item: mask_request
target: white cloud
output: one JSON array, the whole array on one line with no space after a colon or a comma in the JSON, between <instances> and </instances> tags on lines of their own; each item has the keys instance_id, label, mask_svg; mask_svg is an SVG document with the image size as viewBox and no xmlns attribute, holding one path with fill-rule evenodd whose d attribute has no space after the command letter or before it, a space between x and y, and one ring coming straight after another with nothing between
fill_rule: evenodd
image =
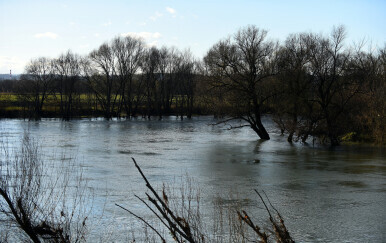
<instances>
[{"instance_id":1,"label":"white cloud","mask_svg":"<svg viewBox=\"0 0 386 243\"><path fill-rule=\"evenodd\" d=\"M163 16L163 14L162 13L156 12L155 15L151 16L150 19L154 21L155 21L159 18Z\"/></svg>"},{"instance_id":2,"label":"white cloud","mask_svg":"<svg viewBox=\"0 0 386 243\"><path fill-rule=\"evenodd\" d=\"M71 22L70 21L69 25L73 26L77 24L75 22Z\"/></svg>"},{"instance_id":3,"label":"white cloud","mask_svg":"<svg viewBox=\"0 0 386 243\"><path fill-rule=\"evenodd\" d=\"M94 35L95 37L99 37L101 35L99 33L95 33Z\"/></svg>"},{"instance_id":4,"label":"white cloud","mask_svg":"<svg viewBox=\"0 0 386 243\"><path fill-rule=\"evenodd\" d=\"M103 23L103 26L109 26L113 24L111 23L113 22L109 21L105 23Z\"/></svg>"},{"instance_id":5,"label":"white cloud","mask_svg":"<svg viewBox=\"0 0 386 243\"><path fill-rule=\"evenodd\" d=\"M55 33L51 32L46 32L44 33L38 33L33 36L36 38L46 38L55 39L59 36Z\"/></svg>"},{"instance_id":6,"label":"white cloud","mask_svg":"<svg viewBox=\"0 0 386 243\"><path fill-rule=\"evenodd\" d=\"M166 11L170 13L171 14L175 14L176 12L176 10L170 7L166 7Z\"/></svg>"}]
</instances>

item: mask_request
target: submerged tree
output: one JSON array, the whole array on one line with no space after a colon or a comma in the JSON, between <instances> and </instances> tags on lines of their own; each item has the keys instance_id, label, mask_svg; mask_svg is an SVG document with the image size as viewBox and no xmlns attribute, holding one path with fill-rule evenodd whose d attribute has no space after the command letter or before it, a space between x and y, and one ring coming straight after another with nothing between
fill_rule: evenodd
<instances>
[{"instance_id":1,"label":"submerged tree","mask_svg":"<svg viewBox=\"0 0 386 243\"><path fill-rule=\"evenodd\" d=\"M138 88L135 84L135 76L141 65L145 49L144 42L140 39L133 38L129 37L118 37L113 39L111 43L104 43L97 49L91 52L88 57L88 65L85 66L85 76L88 81L89 85L95 94L99 104L103 111L105 118L109 119L115 116L120 116L124 109L128 117L133 116L135 112L133 107L136 102L138 92Z\"/></svg>"},{"instance_id":2,"label":"submerged tree","mask_svg":"<svg viewBox=\"0 0 386 243\"><path fill-rule=\"evenodd\" d=\"M171 107L176 94L176 69L178 61L177 55L177 49L173 48L162 47L159 51L159 68L160 80L159 78L160 106L161 106L159 110L162 110L163 115L168 115L171 111ZM159 115L161 119L161 114L159 114Z\"/></svg>"},{"instance_id":3,"label":"submerged tree","mask_svg":"<svg viewBox=\"0 0 386 243\"><path fill-rule=\"evenodd\" d=\"M199 66L198 62L194 60L193 56L189 51L185 51L185 52L178 54L178 61L176 65L176 93L179 95L176 106L181 120L185 114L190 119L192 117L193 109L195 88L197 75L199 74Z\"/></svg>"},{"instance_id":4,"label":"submerged tree","mask_svg":"<svg viewBox=\"0 0 386 243\"><path fill-rule=\"evenodd\" d=\"M81 62L82 60L80 56L71 52L72 51L68 51L60 56L56 59L54 61L55 78L56 78L58 82L58 88L60 103L60 109L63 120L68 120L72 118L74 110L75 101L77 90L76 85L80 79L81 75L82 68Z\"/></svg>"},{"instance_id":5,"label":"submerged tree","mask_svg":"<svg viewBox=\"0 0 386 243\"><path fill-rule=\"evenodd\" d=\"M269 78L275 74L275 58L276 44L266 39L267 31L261 30L254 26L249 26L241 29L231 38L220 41L210 49L204 59L207 69L212 80L212 86L216 88L221 89L226 96L226 101L232 108L230 115L232 119L239 119L245 121L249 127L251 127L261 139L271 139L261 120L262 110L265 101L273 95L264 88L264 83L269 82Z\"/></svg>"},{"instance_id":6,"label":"submerged tree","mask_svg":"<svg viewBox=\"0 0 386 243\"><path fill-rule=\"evenodd\" d=\"M385 48L376 50L363 51L364 42L356 48L348 48L344 44L346 33L344 26L334 27L330 35L319 35L311 33L291 34L281 46L267 39L267 32L254 26L248 26L239 30L236 34L213 45L204 58L202 63L197 61L189 51L182 52L172 47L146 47L144 40L131 37L117 37L91 52L85 59L69 51L53 61L44 57L32 60L26 67L26 74L14 85L5 84L1 85L6 92L17 91L18 102L4 101L7 107L0 110L4 114L17 114L22 106L24 116L37 119L45 115L60 115L67 120L74 116L76 109L81 110L83 104L87 104L89 110L83 109L81 115L102 115L108 119L114 117L142 115L148 117L156 115L161 119L165 115L176 115L181 118L191 117L194 111L203 114L211 113L217 117L228 118L219 123L224 123L229 120L237 120L241 123L233 128L248 126L253 129L262 140L270 137L262 121L262 114L270 113L283 134L288 133L288 142L301 139L305 143L310 136L337 146L346 134L357 134L360 140L385 143L385 103ZM86 94L86 99L81 99L81 94ZM12 113L7 108L13 108Z\"/></svg>"},{"instance_id":7,"label":"submerged tree","mask_svg":"<svg viewBox=\"0 0 386 243\"><path fill-rule=\"evenodd\" d=\"M304 143L310 135L320 138L323 142L326 137L332 146L339 144L342 136L347 133L351 133L357 130L354 124L358 124L358 114L363 114L367 109L363 106L370 103L364 94L369 94L370 90L364 87L370 87L372 83L376 84L379 79L378 64L377 58L373 55L363 53L358 50L353 53L352 49L345 48L343 43L346 35L344 26L334 27L330 36L307 34L301 34L290 36L279 52L279 73L278 77L281 84L282 93L274 102L275 112L275 120L281 128L289 133L288 141L292 141L295 132Z\"/></svg>"},{"instance_id":8,"label":"submerged tree","mask_svg":"<svg viewBox=\"0 0 386 243\"><path fill-rule=\"evenodd\" d=\"M371 141L372 139L379 144L385 144L386 138L385 129L386 125L386 99L384 98L386 93L386 74L385 70L386 64L386 47L377 50L365 52L363 49L363 42L356 46L348 64L348 69L346 73L347 78L354 80L362 85L360 91L353 99L353 103L350 107L350 114L345 118L350 121L352 132L355 132L355 137L360 134L362 140Z\"/></svg>"},{"instance_id":9,"label":"submerged tree","mask_svg":"<svg viewBox=\"0 0 386 243\"><path fill-rule=\"evenodd\" d=\"M135 112L135 108L132 106L135 106L137 97L135 96L138 91L138 86L135 85L134 77L140 68L141 62L143 58L145 50L145 44L143 40L128 36L126 37L118 37L113 40L112 45L112 49L114 53L116 66L116 74L118 78L118 90L119 94L118 99L119 100L117 112L119 116L124 107L128 117L133 116Z\"/></svg>"},{"instance_id":10,"label":"submerged tree","mask_svg":"<svg viewBox=\"0 0 386 243\"><path fill-rule=\"evenodd\" d=\"M90 86L95 93L97 99L103 111L105 118L110 119L113 115L115 111L118 102L117 100L121 91L118 86L117 77L117 64L115 60L115 54L116 54L110 44L104 43L97 49L93 51L89 54L89 58L91 66L87 74L87 78Z\"/></svg>"},{"instance_id":11,"label":"submerged tree","mask_svg":"<svg viewBox=\"0 0 386 243\"><path fill-rule=\"evenodd\" d=\"M312 103L308 104L310 81L310 76L308 71L308 67L310 59L310 38L308 34L295 34L288 37L284 45L280 49L278 57L278 62L279 74L277 77L279 81L282 92L274 99L274 107L275 111L274 116L274 120L279 126L284 134L284 130L288 132L288 141L292 142L295 134L300 135L302 129L310 128L305 120L312 111ZM300 128L303 124L306 128Z\"/></svg>"},{"instance_id":12,"label":"submerged tree","mask_svg":"<svg viewBox=\"0 0 386 243\"><path fill-rule=\"evenodd\" d=\"M142 73L143 93L145 100L145 111L143 115L149 117L157 110L159 115L160 113L159 108L161 107L157 104L160 104L159 92L157 90L158 85L157 84L160 77L159 65L160 63L160 53L158 49L153 47L145 52L143 60L141 65Z\"/></svg>"},{"instance_id":13,"label":"submerged tree","mask_svg":"<svg viewBox=\"0 0 386 243\"><path fill-rule=\"evenodd\" d=\"M343 41L344 41L346 34L344 26L333 27L330 37L317 36L313 36L310 52L310 71L312 76L311 87L312 99L317 105L317 109L320 113L321 120L318 125L320 130L327 135L330 141L331 145L339 145L339 136L344 133L345 119L343 116L348 109L351 99L360 91L361 83L346 76L350 57L350 53L344 49Z\"/></svg>"}]
</instances>

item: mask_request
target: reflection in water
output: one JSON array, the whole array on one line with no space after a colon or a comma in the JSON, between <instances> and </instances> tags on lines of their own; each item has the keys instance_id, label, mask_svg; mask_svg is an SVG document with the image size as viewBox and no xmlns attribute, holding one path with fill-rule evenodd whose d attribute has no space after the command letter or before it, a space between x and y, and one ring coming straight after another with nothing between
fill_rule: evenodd
<instances>
[{"instance_id":1,"label":"reflection in water","mask_svg":"<svg viewBox=\"0 0 386 243\"><path fill-rule=\"evenodd\" d=\"M209 125L215 122L208 117L202 117L181 121L173 116L162 121L135 119L106 121L102 119L86 119L63 122L59 120L45 120L38 122L30 122L19 120L0 120L0 136L14 147L18 146L24 131L28 131L32 136L38 139L46 153L62 153L69 157L74 157L81 162L90 186L96 190L94 212L105 208L104 218L94 231L105 227L115 221L117 235L124 233L132 218L116 208L113 203L128 205L134 210L144 210L143 206L134 198L134 194L142 195L145 186L130 160L131 156L136 159L151 182L157 185L170 184L178 177L187 174L195 179L202 189L203 206L209 216L212 204L225 205L237 203L253 215L266 219L265 211L261 209L253 188L266 191L270 199L286 219L289 228L297 241L343 242L381 242L385 237L386 213L384 207L386 203L386 166L384 149L364 146L342 146L334 149L286 143L286 138L274 133L273 125L268 119L264 120L272 134L272 139L268 141L259 141L254 133L249 129L228 130Z\"/></svg>"}]
</instances>

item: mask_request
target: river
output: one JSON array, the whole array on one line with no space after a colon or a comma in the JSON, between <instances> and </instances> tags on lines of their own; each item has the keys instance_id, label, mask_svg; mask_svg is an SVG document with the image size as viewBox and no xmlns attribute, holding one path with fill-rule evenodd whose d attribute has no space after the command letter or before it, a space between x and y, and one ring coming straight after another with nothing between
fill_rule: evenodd
<instances>
[{"instance_id":1,"label":"river","mask_svg":"<svg viewBox=\"0 0 386 243\"><path fill-rule=\"evenodd\" d=\"M134 218L115 206L118 203L140 214L147 214L139 201L134 198L134 194L144 197L145 185L131 161L131 157L135 158L153 185L172 184L182 175L189 175L201 189L203 208L219 202L225 204L229 201L229 197L236 198L243 208L263 219L268 219L253 189L264 190L285 219L290 232L297 242L386 242L386 171L385 148L355 145L332 148L321 146L305 145L298 143L290 144L286 142L286 137L281 136L268 117L263 120L272 136L270 141L260 141L252 130L247 128L230 130L223 126L211 126L215 121L210 117L198 117L181 121L172 116L161 121L140 119L126 120L81 119L66 122L56 119L44 119L40 121L27 121L16 119L0 119L0 135L7 143L16 147L26 131L40 143L44 153L65 154L81 164L89 187L93 189L94 197L93 215L103 211L99 224L91 232L98 232L101 226L108 228L112 221L117 225L110 229L111 235L128 234L125 230L133 224Z\"/></svg>"}]
</instances>

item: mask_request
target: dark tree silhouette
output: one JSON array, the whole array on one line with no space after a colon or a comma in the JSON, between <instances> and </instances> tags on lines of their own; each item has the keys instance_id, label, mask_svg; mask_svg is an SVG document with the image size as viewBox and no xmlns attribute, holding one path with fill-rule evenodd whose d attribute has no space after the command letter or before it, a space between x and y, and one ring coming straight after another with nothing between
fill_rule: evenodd
<instances>
[{"instance_id":1,"label":"dark tree silhouette","mask_svg":"<svg viewBox=\"0 0 386 243\"><path fill-rule=\"evenodd\" d=\"M55 59L53 63L54 67L55 77L58 81L58 85L60 100L60 109L63 120L68 120L72 118L74 110L74 104L75 96L77 91L76 86L77 82L80 80L81 70L82 72L81 58L79 55L75 54L70 51L65 52L67 53L61 55L59 58Z\"/></svg>"},{"instance_id":2,"label":"dark tree silhouette","mask_svg":"<svg viewBox=\"0 0 386 243\"><path fill-rule=\"evenodd\" d=\"M120 97L118 97L119 101L117 113L119 115L124 108L125 108L127 116L132 116L135 112L133 106L136 102L136 94L137 90L134 81L134 77L140 68L141 63L144 55L145 49L145 44L143 40L128 36L126 37L118 37L113 40L112 44L112 48L115 55L116 69L116 74L118 77L119 82L118 87Z\"/></svg>"},{"instance_id":3,"label":"dark tree silhouette","mask_svg":"<svg viewBox=\"0 0 386 243\"><path fill-rule=\"evenodd\" d=\"M269 135L261 121L261 117L262 113L261 108L264 103L272 94L263 90L263 82L267 81L271 76L275 74L275 58L276 44L266 39L267 31L261 30L254 26L249 26L239 30L233 37L220 41L211 48L204 59L210 74L213 78L212 86L222 89L228 93L226 100L233 108L231 115L232 119L240 119L246 122L256 133L262 139L270 139Z\"/></svg>"},{"instance_id":4,"label":"dark tree silhouette","mask_svg":"<svg viewBox=\"0 0 386 243\"><path fill-rule=\"evenodd\" d=\"M309 114L307 105L310 83L310 76L308 71L308 67L310 59L310 39L308 34L295 34L288 37L283 45L280 49L278 57L278 63L279 73L278 78L282 92L274 100L275 108L274 121L279 125L283 132L288 130L288 142L292 142L294 134L296 133L300 134L301 126L305 121L304 113Z\"/></svg>"},{"instance_id":5,"label":"dark tree silhouette","mask_svg":"<svg viewBox=\"0 0 386 243\"><path fill-rule=\"evenodd\" d=\"M91 65L90 73L87 75L89 82L90 87L94 90L97 99L99 104L100 104L104 114L104 117L108 119L112 118L116 108L117 102L118 97L121 92L117 80L117 64L115 61L115 53L112 47L107 43L103 43L98 49L93 51L89 54L89 58Z\"/></svg>"},{"instance_id":6,"label":"dark tree silhouette","mask_svg":"<svg viewBox=\"0 0 386 243\"><path fill-rule=\"evenodd\" d=\"M47 99L48 94L52 91L53 87L54 79L54 73L52 60L44 57L41 57L30 61L31 62L25 67L26 74L21 76L21 81L18 85L18 93L22 100L26 103L31 104L32 112L29 116L38 119L42 116L43 107Z\"/></svg>"}]
</instances>

